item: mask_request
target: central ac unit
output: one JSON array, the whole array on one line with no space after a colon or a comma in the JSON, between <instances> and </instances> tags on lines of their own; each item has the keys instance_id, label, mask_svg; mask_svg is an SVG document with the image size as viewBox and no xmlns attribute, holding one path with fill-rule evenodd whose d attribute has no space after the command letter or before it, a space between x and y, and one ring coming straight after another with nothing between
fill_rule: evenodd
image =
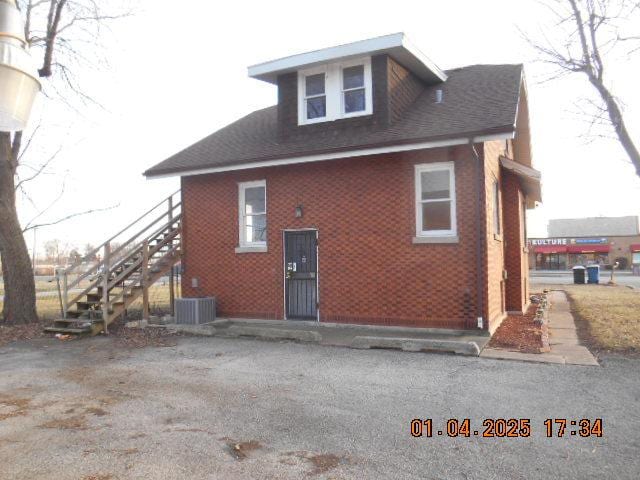
<instances>
[{"instance_id":1,"label":"central ac unit","mask_svg":"<svg viewBox=\"0 0 640 480\"><path fill-rule=\"evenodd\" d=\"M216 306L214 297L209 297L205 298L183 298L175 300L176 324L182 324L198 325L213 322L216 318Z\"/></svg>"}]
</instances>

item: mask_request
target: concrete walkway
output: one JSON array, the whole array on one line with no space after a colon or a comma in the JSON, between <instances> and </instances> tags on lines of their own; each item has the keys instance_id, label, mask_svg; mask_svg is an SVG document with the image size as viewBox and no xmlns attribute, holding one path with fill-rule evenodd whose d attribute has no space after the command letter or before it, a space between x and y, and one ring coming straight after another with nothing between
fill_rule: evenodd
<instances>
[{"instance_id":1,"label":"concrete walkway","mask_svg":"<svg viewBox=\"0 0 640 480\"><path fill-rule=\"evenodd\" d=\"M481 356L487 358L516 360L532 362L595 366L599 365L595 358L586 347L580 344L577 333L575 322L565 292L561 291L553 291L549 294L550 308L548 318L549 335L551 351L547 353L537 354L529 354L490 348L486 348L481 352Z\"/></svg>"},{"instance_id":2,"label":"concrete walkway","mask_svg":"<svg viewBox=\"0 0 640 480\"><path fill-rule=\"evenodd\" d=\"M167 328L193 334L227 337L254 337L275 340L291 340L329 345L363 349L382 348L416 352L421 351L435 351L477 356L490 340L489 336L473 332L442 329L355 325L305 321L238 319L219 319L207 325L167 325Z\"/></svg>"}]
</instances>

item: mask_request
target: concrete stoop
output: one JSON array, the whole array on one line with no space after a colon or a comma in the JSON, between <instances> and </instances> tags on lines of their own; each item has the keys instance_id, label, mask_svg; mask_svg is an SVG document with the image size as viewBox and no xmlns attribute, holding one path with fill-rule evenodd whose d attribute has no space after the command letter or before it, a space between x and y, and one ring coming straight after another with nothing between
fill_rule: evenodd
<instances>
[{"instance_id":1,"label":"concrete stoop","mask_svg":"<svg viewBox=\"0 0 640 480\"><path fill-rule=\"evenodd\" d=\"M410 352L437 352L473 356L479 356L480 352L489 340L489 336L470 332L440 329L432 329L401 327L383 327L360 325L351 325L270 320L221 319L208 324L198 325L188 325L170 324L165 327L171 331L195 335L227 337L231 338L246 337L270 340L285 340L361 349L392 349Z\"/></svg>"}]
</instances>

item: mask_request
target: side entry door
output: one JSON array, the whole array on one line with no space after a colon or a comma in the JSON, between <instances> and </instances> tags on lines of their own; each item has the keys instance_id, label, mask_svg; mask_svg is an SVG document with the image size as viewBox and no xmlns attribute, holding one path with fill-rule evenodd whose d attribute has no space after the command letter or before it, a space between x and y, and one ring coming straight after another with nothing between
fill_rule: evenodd
<instances>
[{"instance_id":1,"label":"side entry door","mask_svg":"<svg viewBox=\"0 0 640 480\"><path fill-rule=\"evenodd\" d=\"M284 251L285 261L285 306L287 319L299 319L308 320L317 318L317 231L313 230L305 231L285 231L284 238L285 247Z\"/></svg>"}]
</instances>

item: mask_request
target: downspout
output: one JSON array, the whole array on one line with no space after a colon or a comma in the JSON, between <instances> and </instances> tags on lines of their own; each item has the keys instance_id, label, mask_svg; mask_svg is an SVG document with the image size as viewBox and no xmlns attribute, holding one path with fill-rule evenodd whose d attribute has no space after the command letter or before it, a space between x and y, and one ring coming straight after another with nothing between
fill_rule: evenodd
<instances>
[{"instance_id":1,"label":"downspout","mask_svg":"<svg viewBox=\"0 0 640 480\"><path fill-rule=\"evenodd\" d=\"M484 286L485 282L484 275L484 241L486 238L486 223L485 218L486 212L483 212L484 200L484 172L482 160L475 147L473 138L469 138L469 145L473 156L475 157L478 170L476 175L477 201L477 210L476 215L478 223L477 229L476 248L476 262L477 284L477 328L488 329L488 319L484 320Z\"/></svg>"}]
</instances>

